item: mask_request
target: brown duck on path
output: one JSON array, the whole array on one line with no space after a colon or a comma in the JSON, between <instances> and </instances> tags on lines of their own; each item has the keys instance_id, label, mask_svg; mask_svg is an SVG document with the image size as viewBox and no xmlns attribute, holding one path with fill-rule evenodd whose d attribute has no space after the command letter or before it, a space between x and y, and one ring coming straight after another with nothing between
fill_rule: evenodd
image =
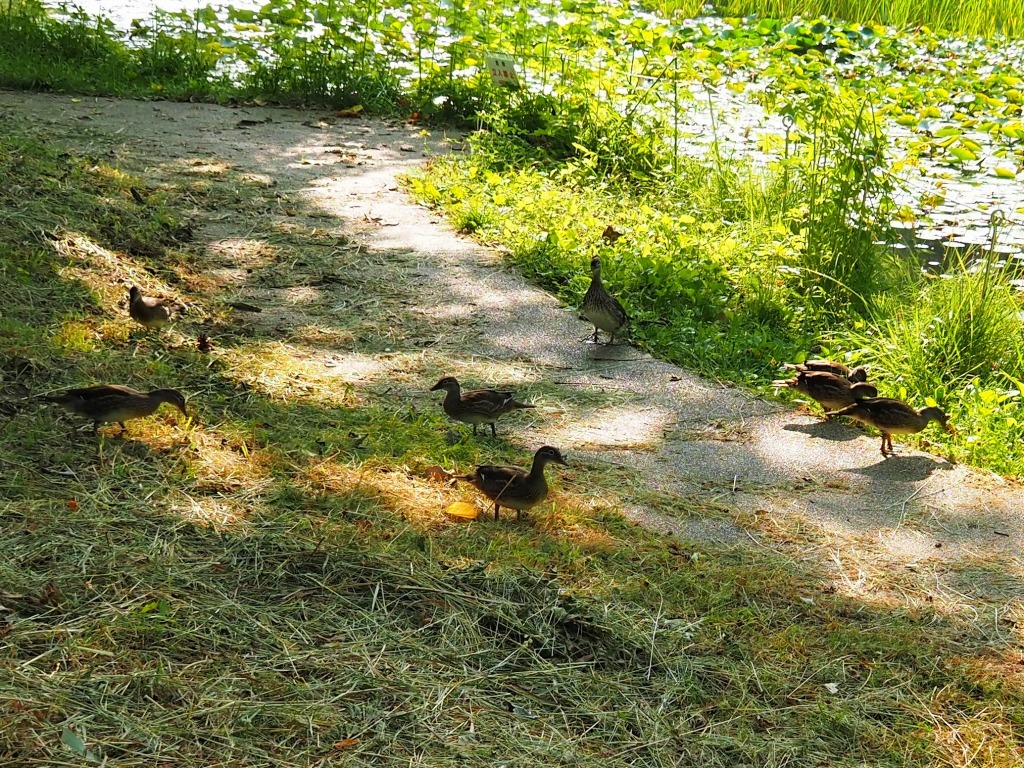
<instances>
[{"instance_id":1,"label":"brown duck on path","mask_svg":"<svg viewBox=\"0 0 1024 768\"><path fill-rule=\"evenodd\" d=\"M535 408L535 406L516 401L513 392L484 389L462 391L456 377L444 376L432 387L431 391L443 390L447 393L442 403L444 411L453 419L473 425L473 433L477 434L478 424L490 424L492 435L496 437L495 421L501 416L513 410Z\"/></svg>"},{"instance_id":2,"label":"brown duck on path","mask_svg":"<svg viewBox=\"0 0 1024 768\"><path fill-rule=\"evenodd\" d=\"M851 384L848 379L831 373L820 371L800 371L794 378L786 380L777 380L773 383L775 387L786 387L794 389L813 399L824 407L826 411L833 411L852 404L861 398L874 398L878 396L878 390L871 384L860 382Z\"/></svg>"},{"instance_id":3,"label":"brown duck on path","mask_svg":"<svg viewBox=\"0 0 1024 768\"><path fill-rule=\"evenodd\" d=\"M500 507L517 509L517 520L521 519L522 511L534 507L546 498L548 491L544 470L547 463L552 462L568 466L558 449L548 446L543 446L536 452L531 469L527 471L518 467L485 465L478 466L473 473L455 477L472 484L494 502L494 518L498 521Z\"/></svg>"},{"instance_id":4,"label":"brown duck on path","mask_svg":"<svg viewBox=\"0 0 1024 768\"><path fill-rule=\"evenodd\" d=\"M828 416L846 416L874 427L880 431L882 437L881 452L884 457L893 454L892 434L910 434L922 431L931 421L935 421L950 433L955 433L954 428L947 423L947 415L938 407L926 407L918 410L899 400L887 398L867 398L825 415Z\"/></svg>"},{"instance_id":5,"label":"brown duck on path","mask_svg":"<svg viewBox=\"0 0 1024 768\"><path fill-rule=\"evenodd\" d=\"M610 337L607 344L613 344L616 334L622 330L628 322L628 315L620 302L607 291L601 280L601 262L599 257L594 257L591 261L592 281L583 299L581 310L583 316L590 322L594 324L595 328L592 338L593 343L597 343L599 331L605 331Z\"/></svg>"},{"instance_id":6,"label":"brown duck on path","mask_svg":"<svg viewBox=\"0 0 1024 768\"><path fill-rule=\"evenodd\" d=\"M176 389L158 389L145 393L122 385L98 385L91 387L72 389L60 394L40 396L36 399L48 402L57 403L73 413L94 421L94 434L101 423L116 422L125 431L125 421L148 416L154 413L162 403L168 403L174 406L187 416L185 397Z\"/></svg>"},{"instance_id":7,"label":"brown duck on path","mask_svg":"<svg viewBox=\"0 0 1024 768\"><path fill-rule=\"evenodd\" d=\"M786 367L802 372L826 372L847 379L850 383L866 382L868 375L867 369L864 365L852 369L842 363L829 360L817 359L798 364L786 364Z\"/></svg>"},{"instance_id":8,"label":"brown duck on path","mask_svg":"<svg viewBox=\"0 0 1024 768\"><path fill-rule=\"evenodd\" d=\"M138 286L132 285L129 292L129 313L131 317L146 328L152 330L159 329L170 320L172 303L158 298L144 296Z\"/></svg>"}]
</instances>

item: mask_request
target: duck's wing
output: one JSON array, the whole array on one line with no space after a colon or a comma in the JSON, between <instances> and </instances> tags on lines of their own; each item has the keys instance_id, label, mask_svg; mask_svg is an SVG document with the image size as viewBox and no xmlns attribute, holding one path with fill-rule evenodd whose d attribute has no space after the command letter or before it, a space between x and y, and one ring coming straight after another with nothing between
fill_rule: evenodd
<instances>
[{"instance_id":1,"label":"duck's wing","mask_svg":"<svg viewBox=\"0 0 1024 768\"><path fill-rule=\"evenodd\" d=\"M463 392L459 405L465 411L482 416L498 416L514 407L514 393L510 392L483 389Z\"/></svg>"},{"instance_id":2,"label":"duck's wing","mask_svg":"<svg viewBox=\"0 0 1024 768\"><path fill-rule=\"evenodd\" d=\"M889 398L866 398L858 400L851 405L834 412L834 415L847 416L854 418L884 431L914 429L920 423L920 417L915 409L901 401Z\"/></svg>"},{"instance_id":3,"label":"duck's wing","mask_svg":"<svg viewBox=\"0 0 1024 768\"><path fill-rule=\"evenodd\" d=\"M521 468L508 466L485 465L477 467L474 483L482 492L493 498L500 496L514 497L524 482L528 473Z\"/></svg>"},{"instance_id":4,"label":"duck's wing","mask_svg":"<svg viewBox=\"0 0 1024 768\"><path fill-rule=\"evenodd\" d=\"M130 387L119 385L98 385L90 387L71 389L64 394L69 398L79 399L85 402L94 402L109 399L114 399L139 396L144 394Z\"/></svg>"}]
</instances>

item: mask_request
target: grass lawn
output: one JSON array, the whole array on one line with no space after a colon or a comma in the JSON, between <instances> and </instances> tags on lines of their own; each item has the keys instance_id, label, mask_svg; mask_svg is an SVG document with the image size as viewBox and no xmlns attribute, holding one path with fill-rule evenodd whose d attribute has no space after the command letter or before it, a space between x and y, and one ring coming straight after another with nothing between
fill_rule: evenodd
<instances>
[{"instance_id":1,"label":"grass lawn","mask_svg":"<svg viewBox=\"0 0 1024 768\"><path fill-rule=\"evenodd\" d=\"M888 601L849 595L822 561L791 556L785 546L716 546L656 535L623 520L620 496L591 491L617 486L608 469L577 467L553 475L556 492L526 523L454 520L441 513L446 503L466 495L426 476L430 465L467 467L485 457L524 460L507 442L450 441L441 408L411 399L440 375L428 360L407 374L399 364L374 385L344 383L322 360L341 353L388 366L387 348L437 334L409 311L392 263L369 256L344 231L309 224L307 203L229 170L215 175L216 157L201 169L130 155L108 161L118 137L90 138L88 150L5 118L0 148L0 401L14 414L0 424L0 756L3 765L231 766L392 765L1019 766L1024 758L1024 675L1014 614L990 614L950 596L902 596L897 575ZM81 422L29 396L99 381L181 388L190 398L191 419L171 411L93 436ZM358 312L335 312L329 297L274 308L282 328L223 304L223 275L249 271L268 284L295 293L342 275L341 295L374 298ZM131 281L184 302L188 313L162 334L132 326L122 302ZM227 220L241 245L225 250L207 233ZM200 330L214 338L213 353L194 349Z\"/></svg>"}]
</instances>

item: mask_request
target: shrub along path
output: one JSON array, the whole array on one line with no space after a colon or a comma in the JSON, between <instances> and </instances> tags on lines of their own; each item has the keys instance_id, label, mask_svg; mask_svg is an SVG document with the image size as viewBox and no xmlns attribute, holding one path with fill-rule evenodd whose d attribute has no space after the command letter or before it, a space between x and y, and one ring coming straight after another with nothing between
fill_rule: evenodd
<instances>
[{"instance_id":1,"label":"shrub along path","mask_svg":"<svg viewBox=\"0 0 1024 768\"><path fill-rule=\"evenodd\" d=\"M171 174L190 174L198 185L224 185L225 207L237 212L244 197L244 217L202 211L197 237L213 252L235 251L237 264L213 272L224 298L263 306L243 322L295 339L312 323L311 306L329 310L360 351L304 352L303 364L335 371L338 386L372 387L396 407L416 414L439 408L439 395L427 392L440 372L452 373L469 385L508 385L541 407L499 425L499 439L514 443L523 459L546 442L563 450L572 468L551 473L560 488L598 504L612 500L627 516L651 528L710 543L771 549L832 572L840 589L870 601L946 602L950 610L1001 614L1024 595L1024 493L1017 484L904 447L898 457L882 460L878 436L779 405L689 374L626 346L608 348L581 343L592 329L567 308L505 268L499 255L452 232L437 216L404 195L399 180L435 153L461 147L413 127L298 111L1 93L1 112L67 136L80 153L118 142L105 163L123 162L157 187ZM365 279L365 269L321 270L317 279L270 279L284 268L236 256L258 247L247 239L272 214L296 221L295 253L302 254L304 232L350 237L381 279ZM499 443L480 437L480 458L503 459ZM467 430L455 427L450 439L471 440ZM493 525L485 516L474 525ZM470 499L469 491L449 495Z\"/></svg>"}]
</instances>

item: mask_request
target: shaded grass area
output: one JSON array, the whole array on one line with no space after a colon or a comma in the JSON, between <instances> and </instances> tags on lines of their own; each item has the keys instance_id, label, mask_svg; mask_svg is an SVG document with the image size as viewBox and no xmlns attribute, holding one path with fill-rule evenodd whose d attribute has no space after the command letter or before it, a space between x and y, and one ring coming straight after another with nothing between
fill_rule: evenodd
<instances>
[{"instance_id":1,"label":"shaded grass area","mask_svg":"<svg viewBox=\"0 0 1024 768\"><path fill-rule=\"evenodd\" d=\"M523 457L505 441L450 441L441 411L410 396L437 376L430 362L403 380L407 361L384 352L398 342L411 349L438 325L405 312L386 261L350 248L345 233L306 230L279 209L302 203L264 199L261 186L208 162L175 173L158 185L12 128L0 147L0 272L0 398L19 412L0 426L0 637L0 756L6 765L51 765L104 760L121 765L305 765L329 762L408 765L965 765L979 754L990 767L1020 764L1024 703L1012 628L981 626L942 605L874 605L841 595L823 571L764 550L718 548L655 536L628 524L616 513L616 499L591 502L592 483L615 487L599 468L577 465L559 477L557 496L526 524L456 523L439 512L458 493L422 477L418 468ZM96 438L76 430L74 420L24 398L52 389L102 380L144 386L177 385L189 394L194 419L166 412ZM125 280L183 300L190 309L172 331L146 335L132 328L122 307ZM226 308L226 270L271 296L292 298L244 318ZM253 209L275 222L228 245L204 242L205 215L252 220ZM323 363L330 358L381 366L380 382L352 382ZM197 331L209 331L217 346L210 356L192 349ZM338 313L338 298L362 290L360 312Z\"/></svg>"}]
</instances>

